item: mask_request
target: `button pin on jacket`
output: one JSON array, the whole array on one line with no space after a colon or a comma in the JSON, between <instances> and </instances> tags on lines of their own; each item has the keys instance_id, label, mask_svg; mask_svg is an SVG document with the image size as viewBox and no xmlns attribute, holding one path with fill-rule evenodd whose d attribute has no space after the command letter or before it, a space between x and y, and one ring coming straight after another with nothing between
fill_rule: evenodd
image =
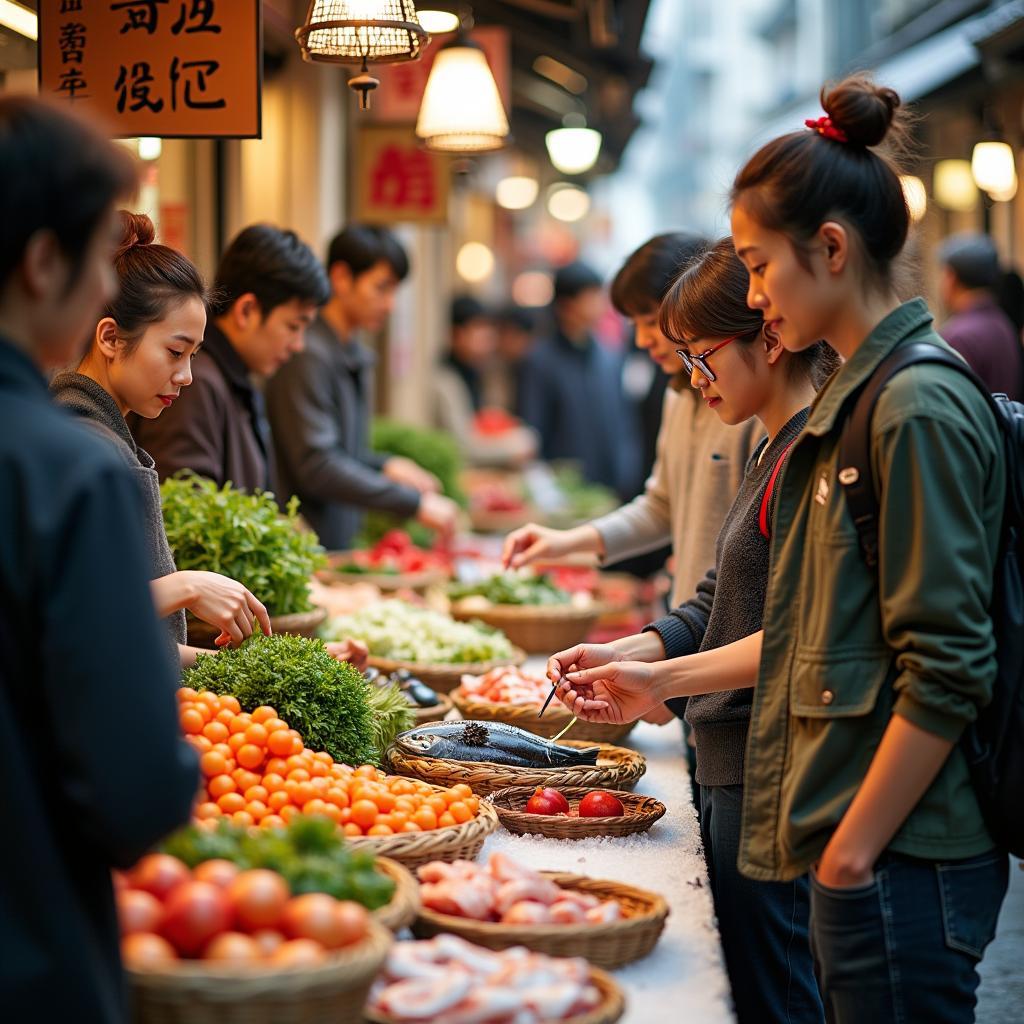
<instances>
[{"instance_id":1,"label":"button pin on jacket","mask_svg":"<svg viewBox=\"0 0 1024 1024\"><path fill-rule=\"evenodd\" d=\"M832 703L834 699L834 695L833 691L825 689L821 694L821 700L823 704L828 705Z\"/></svg>"}]
</instances>

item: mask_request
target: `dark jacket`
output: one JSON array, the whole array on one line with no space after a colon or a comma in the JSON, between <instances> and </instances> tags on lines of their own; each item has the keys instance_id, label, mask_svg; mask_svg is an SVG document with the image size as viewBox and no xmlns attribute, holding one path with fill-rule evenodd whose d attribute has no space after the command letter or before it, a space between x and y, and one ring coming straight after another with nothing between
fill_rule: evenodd
<instances>
[{"instance_id":1,"label":"dark jacket","mask_svg":"<svg viewBox=\"0 0 1024 1024\"><path fill-rule=\"evenodd\" d=\"M640 455L634 422L623 393L621 379L621 360L592 339L581 345L576 345L560 333L533 348L524 362L520 392L521 413L524 420L541 434L541 456L546 460L573 460L579 463L584 476L588 481L605 485L623 495L627 493Z\"/></svg>"},{"instance_id":2,"label":"dark jacket","mask_svg":"<svg viewBox=\"0 0 1024 1024\"><path fill-rule=\"evenodd\" d=\"M659 633L669 659L723 647L761 630L769 572L769 541L760 530L760 510L765 493L780 458L807 422L807 410L800 411L778 433L769 445L764 438L752 455L739 490L718 537L715 564L698 586L696 596L647 628ZM668 704L692 726L697 753L696 782L708 786L740 785L743 781L744 756L753 692L749 688L698 695ZM777 480L772 502L777 496Z\"/></svg>"},{"instance_id":3,"label":"dark jacket","mask_svg":"<svg viewBox=\"0 0 1024 1024\"><path fill-rule=\"evenodd\" d=\"M187 820L198 780L195 754L180 737L175 696L177 669L166 654L164 631L153 613L138 488L115 451L50 401L42 375L20 351L0 341L0 760L6 836L0 847L0 981L4 1020L118 1022L126 1019L110 868L129 865L167 832Z\"/></svg>"},{"instance_id":4,"label":"dark jacket","mask_svg":"<svg viewBox=\"0 0 1024 1024\"><path fill-rule=\"evenodd\" d=\"M153 459L137 445L115 401L103 387L89 377L76 372L64 372L55 376L50 385L51 392L57 402L81 416L86 424L115 448L138 484L143 505L142 525L150 560L150 578L156 579L176 572L176 567L164 527L158 478ZM177 644L186 644L187 634L185 610L178 610L164 620L173 656L178 657Z\"/></svg>"},{"instance_id":5,"label":"dark jacket","mask_svg":"<svg viewBox=\"0 0 1024 1024\"><path fill-rule=\"evenodd\" d=\"M1015 327L993 298L985 298L969 308L949 318L938 331L944 340L960 353L993 393L1001 392L1017 402L1024 398L1024 347Z\"/></svg>"},{"instance_id":6,"label":"dark jacket","mask_svg":"<svg viewBox=\"0 0 1024 1024\"><path fill-rule=\"evenodd\" d=\"M991 697L996 672L995 643L989 609L1005 499L1006 469L1000 432L984 396L953 368L926 364L902 370L881 392L872 421L871 455L879 496L879 572L865 565L838 477L838 444L850 396L892 351L919 340L943 346L924 301L915 298L884 318L817 396L804 431L791 450L778 489L771 554L771 580L764 615L764 639L746 752L746 778L739 866L750 877L772 880L801 876L819 856L860 787L883 734L894 714L948 741L955 741ZM960 748L955 746L944 766L889 845L894 852L930 860L968 858L992 848Z\"/></svg>"},{"instance_id":7,"label":"dark jacket","mask_svg":"<svg viewBox=\"0 0 1024 1024\"><path fill-rule=\"evenodd\" d=\"M207 324L203 346L192 363L193 383L181 391L179 398L155 420L130 417L129 426L139 445L152 455L161 481L182 469L189 469L222 485L229 481L238 489L249 492L272 489L270 444L262 396L254 386L244 362L215 323Z\"/></svg>"},{"instance_id":8,"label":"dark jacket","mask_svg":"<svg viewBox=\"0 0 1024 1024\"><path fill-rule=\"evenodd\" d=\"M341 341L320 316L307 331L305 348L276 373L267 386L267 407L274 435L281 493L300 497L302 513L326 548L336 550L349 548L360 528L364 509L378 509L406 519L416 514L421 498L416 490L393 482L381 473L388 456L370 451L370 424L374 384L374 354L356 340Z\"/></svg>"}]
</instances>

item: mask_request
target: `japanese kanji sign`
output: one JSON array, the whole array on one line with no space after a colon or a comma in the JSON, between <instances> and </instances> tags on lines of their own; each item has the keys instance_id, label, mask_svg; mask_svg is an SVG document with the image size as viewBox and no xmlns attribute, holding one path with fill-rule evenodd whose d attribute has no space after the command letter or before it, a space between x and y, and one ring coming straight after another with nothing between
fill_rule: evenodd
<instances>
[{"instance_id":1,"label":"japanese kanji sign","mask_svg":"<svg viewBox=\"0 0 1024 1024\"><path fill-rule=\"evenodd\" d=\"M202 137L258 137L260 133L261 47L261 0L44 0L39 5L39 73L41 93L90 110L102 117L117 136Z\"/></svg>"},{"instance_id":2,"label":"japanese kanji sign","mask_svg":"<svg viewBox=\"0 0 1024 1024\"><path fill-rule=\"evenodd\" d=\"M429 152L421 147L411 125L400 127L364 125L358 135L355 199L354 209L358 210L360 219L381 224L412 222L444 223L447 219L449 183L449 159L443 155Z\"/></svg>"}]
</instances>

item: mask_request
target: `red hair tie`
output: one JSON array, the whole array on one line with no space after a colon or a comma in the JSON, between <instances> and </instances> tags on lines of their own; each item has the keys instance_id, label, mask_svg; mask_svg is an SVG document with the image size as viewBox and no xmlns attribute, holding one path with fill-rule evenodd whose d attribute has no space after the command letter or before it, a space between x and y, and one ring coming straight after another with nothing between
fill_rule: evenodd
<instances>
[{"instance_id":1,"label":"red hair tie","mask_svg":"<svg viewBox=\"0 0 1024 1024\"><path fill-rule=\"evenodd\" d=\"M848 142L848 138L845 132L840 128L834 125L830 116L823 116L816 119L806 119L804 123L806 127L814 131L827 138L843 143Z\"/></svg>"}]
</instances>

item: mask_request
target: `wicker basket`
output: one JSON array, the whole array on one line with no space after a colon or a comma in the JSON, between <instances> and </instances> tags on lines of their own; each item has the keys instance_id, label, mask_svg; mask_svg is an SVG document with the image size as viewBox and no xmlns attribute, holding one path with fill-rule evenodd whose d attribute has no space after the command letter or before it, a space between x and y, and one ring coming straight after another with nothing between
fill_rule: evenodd
<instances>
[{"instance_id":1,"label":"wicker basket","mask_svg":"<svg viewBox=\"0 0 1024 1024\"><path fill-rule=\"evenodd\" d=\"M463 694L461 687L451 692L451 698L462 717L469 720L496 721L515 726L545 738L552 738L560 733L570 722L573 716L558 701L552 701L541 718L537 716L542 705L530 706L514 705L482 700ZM611 724L588 722L581 719L572 727L572 738L581 741L616 744L623 740L635 727L637 723Z\"/></svg>"},{"instance_id":2,"label":"wicker basket","mask_svg":"<svg viewBox=\"0 0 1024 1024\"><path fill-rule=\"evenodd\" d=\"M623 992L615 980L603 971L595 967L590 968L590 984L597 988L602 998L600 1005L587 1013L561 1019L557 1024L616 1024L624 1015L626 1004ZM394 1019L365 1011L365 1021L369 1024L395 1024Z\"/></svg>"},{"instance_id":3,"label":"wicker basket","mask_svg":"<svg viewBox=\"0 0 1024 1024\"><path fill-rule=\"evenodd\" d=\"M419 778L439 786L450 787L459 783L468 784L477 795L486 795L511 786L536 786L600 788L605 789L631 789L646 770L646 762L642 755L629 749L608 745L565 740L560 742L568 746L586 747L596 745L600 747L597 765L562 768L530 768L514 767L487 762L465 762L404 754L393 744L385 753L385 767L390 773Z\"/></svg>"},{"instance_id":4,"label":"wicker basket","mask_svg":"<svg viewBox=\"0 0 1024 1024\"><path fill-rule=\"evenodd\" d=\"M315 637L318 628L327 617L327 609L316 607L312 611L270 617L270 621L273 633L291 634L306 637ZM190 646L212 649L215 645L215 640L220 634L220 629L190 616L187 625L187 639Z\"/></svg>"},{"instance_id":5,"label":"wicker basket","mask_svg":"<svg viewBox=\"0 0 1024 1024\"><path fill-rule=\"evenodd\" d=\"M183 961L161 972L127 972L132 1004L132 1020L138 1024L361 1024L362 1012L370 986L386 959L393 937L389 930L373 920L368 938L353 949L334 953L324 965L307 969L275 970L271 965L258 965L249 969L221 967L215 968L197 961Z\"/></svg>"},{"instance_id":6,"label":"wicker basket","mask_svg":"<svg viewBox=\"0 0 1024 1024\"><path fill-rule=\"evenodd\" d=\"M467 822L424 832L402 833L390 836L356 837L346 840L353 850L367 850L380 857L391 859L410 869L435 860L452 861L461 859L472 860L477 857L487 836L497 830L499 822L494 807L487 801L481 800L478 814Z\"/></svg>"},{"instance_id":7,"label":"wicker basket","mask_svg":"<svg viewBox=\"0 0 1024 1024\"><path fill-rule=\"evenodd\" d=\"M433 586L444 584L449 578L447 573L441 568L432 568L413 573L380 573L368 572L350 573L339 571L340 567L352 560L352 552L329 552L327 567L316 572L315 576L320 582L330 586L357 583L365 583L375 586L385 594L391 594L402 589L421 593Z\"/></svg>"},{"instance_id":8,"label":"wicker basket","mask_svg":"<svg viewBox=\"0 0 1024 1024\"><path fill-rule=\"evenodd\" d=\"M379 923L393 932L397 932L411 924L420 909L419 887L417 881L408 870L395 860L381 856L376 859L377 870L391 879L395 884L395 891L389 903L373 912L373 916Z\"/></svg>"},{"instance_id":9,"label":"wicker basket","mask_svg":"<svg viewBox=\"0 0 1024 1024\"><path fill-rule=\"evenodd\" d=\"M501 823L508 831L518 835L534 834L557 839L576 840L595 837L622 837L646 831L667 812L665 805L651 797L620 791L610 791L624 806L625 814L618 817L571 817L564 815L543 815L525 812L525 806L535 792L534 788L516 786L497 791L488 798L495 808ZM593 790L577 787L559 789L569 802L580 799Z\"/></svg>"},{"instance_id":10,"label":"wicker basket","mask_svg":"<svg viewBox=\"0 0 1024 1024\"><path fill-rule=\"evenodd\" d=\"M597 604L580 607L569 605L510 605L496 604L482 606L472 598L451 603L450 614L458 621L479 620L504 632L511 642L529 653L551 654L568 648L583 641L596 623L603 609Z\"/></svg>"},{"instance_id":11,"label":"wicker basket","mask_svg":"<svg viewBox=\"0 0 1024 1024\"><path fill-rule=\"evenodd\" d=\"M417 725L444 720L447 715L455 706L452 698L447 694L439 692L437 695L439 699L439 704L432 707L423 707L413 706L415 724Z\"/></svg>"},{"instance_id":12,"label":"wicker basket","mask_svg":"<svg viewBox=\"0 0 1024 1024\"><path fill-rule=\"evenodd\" d=\"M505 535L527 524L532 520L537 518L535 510L528 506L507 511L492 511L476 506L471 505L469 513L471 528L474 533L485 535Z\"/></svg>"},{"instance_id":13,"label":"wicker basket","mask_svg":"<svg viewBox=\"0 0 1024 1024\"><path fill-rule=\"evenodd\" d=\"M616 899L624 913L621 920L605 924L583 923L576 925L513 925L475 921L422 908L413 927L414 934L423 939L445 932L452 933L483 947L499 950L521 945L535 951L554 956L581 956L600 968L615 969L648 955L657 943L669 912L668 903L659 895L621 883L568 874L542 872L561 887L590 894L602 900Z\"/></svg>"},{"instance_id":14,"label":"wicker basket","mask_svg":"<svg viewBox=\"0 0 1024 1024\"><path fill-rule=\"evenodd\" d=\"M460 684L462 675L481 675L495 668L508 666L519 667L526 659L526 652L515 647L510 657L487 662L456 664L424 664L390 659L371 655L367 663L386 675L401 670L407 670L414 676L439 693L448 693Z\"/></svg>"}]
</instances>

